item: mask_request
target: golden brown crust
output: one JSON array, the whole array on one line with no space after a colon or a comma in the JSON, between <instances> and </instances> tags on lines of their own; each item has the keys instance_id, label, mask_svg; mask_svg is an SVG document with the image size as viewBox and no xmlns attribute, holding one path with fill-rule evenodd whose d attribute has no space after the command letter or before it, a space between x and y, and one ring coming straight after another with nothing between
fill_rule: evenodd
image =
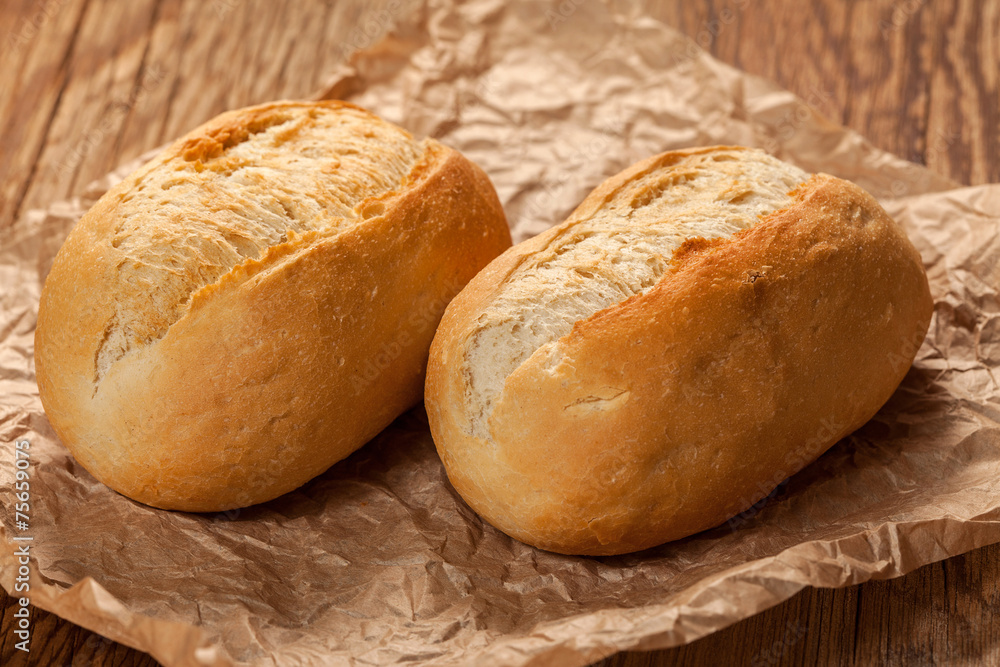
<instances>
[{"instance_id":1,"label":"golden brown crust","mask_svg":"<svg viewBox=\"0 0 1000 667\"><path fill-rule=\"evenodd\" d=\"M480 274L450 305L432 346L425 398L433 436L454 486L476 511L502 531L537 547L568 554L608 555L640 550L715 526L751 505L873 416L902 380L928 327L932 303L919 255L900 230L869 195L853 184L818 174L795 192L793 204L728 239L690 240L675 253L672 267L652 289L576 323L570 334L539 350L507 378L489 421L490 439L472 437L462 420L465 385L458 369L478 312L494 297L513 261L545 243L511 249ZM580 207L599 206L609 189L602 186Z\"/></svg>"},{"instance_id":2,"label":"golden brown crust","mask_svg":"<svg viewBox=\"0 0 1000 667\"><path fill-rule=\"evenodd\" d=\"M486 175L457 152L430 141L425 154L399 190L383 195L361 222L345 229L292 234L258 259L246 261L192 295L189 309L158 338L120 358L95 384L94 359L114 309L113 294L129 287L116 283L116 268L124 257L112 241L115 211L134 179L112 190L81 220L61 250L43 291L36 337L36 361L40 394L53 427L78 460L100 480L133 499L158 507L196 511L217 511L264 501L296 488L355 450L421 397L428 346L446 304L482 266L511 244L502 208ZM189 134L138 173L141 178L178 153L194 159L218 154L228 137L246 130L273 109L312 103L277 103L228 113ZM318 103L336 111L340 103Z\"/></svg>"}]
</instances>

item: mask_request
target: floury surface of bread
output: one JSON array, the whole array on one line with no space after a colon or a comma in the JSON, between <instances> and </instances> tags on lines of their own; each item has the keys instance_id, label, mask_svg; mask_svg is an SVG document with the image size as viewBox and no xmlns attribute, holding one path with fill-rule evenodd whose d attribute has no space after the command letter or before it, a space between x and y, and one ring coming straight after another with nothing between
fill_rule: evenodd
<instances>
[{"instance_id":1,"label":"floury surface of bread","mask_svg":"<svg viewBox=\"0 0 1000 667\"><path fill-rule=\"evenodd\" d=\"M363 222L371 213L357 209L362 202L398 190L426 149L401 129L386 123L373 123L370 114L344 106L337 114L281 107L259 114L250 120L190 139L153 169L148 168L130 191L119 197L111 245L123 254L117 277L132 288L116 294L116 316L108 325L98 353L95 390L110 366L134 348L157 340L187 311L192 296L248 260L260 260L269 249L308 232L337 233Z\"/></svg>"},{"instance_id":2,"label":"floury surface of bread","mask_svg":"<svg viewBox=\"0 0 1000 667\"><path fill-rule=\"evenodd\" d=\"M828 176L807 174L757 150L720 147L666 153L638 164L600 185L563 224L509 250L482 271L447 309L432 346L425 400L434 439L454 486L477 512L498 528L527 543L562 553L603 555L636 551L707 529L746 509L874 414L901 382L927 329L932 305L920 257L902 232L869 195L852 184Z\"/></svg>"},{"instance_id":3,"label":"floury surface of bread","mask_svg":"<svg viewBox=\"0 0 1000 667\"><path fill-rule=\"evenodd\" d=\"M77 225L60 251L43 290L36 336L36 366L41 397L52 425L76 458L101 481L140 502L171 509L215 511L262 502L295 488L351 453L420 399L428 346L445 305L479 269L511 244L498 198L484 173L458 153L432 140L416 141L405 131L347 103L278 102L225 113L190 133L105 195Z\"/></svg>"}]
</instances>

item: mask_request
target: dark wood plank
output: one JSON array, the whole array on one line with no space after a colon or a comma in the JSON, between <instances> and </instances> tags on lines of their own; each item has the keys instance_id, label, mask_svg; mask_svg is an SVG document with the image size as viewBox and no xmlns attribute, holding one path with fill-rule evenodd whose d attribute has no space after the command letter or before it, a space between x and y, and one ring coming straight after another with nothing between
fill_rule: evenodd
<instances>
[{"instance_id":1,"label":"dark wood plank","mask_svg":"<svg viewBox=\"0 0 1000 667\"><path fill-rule=\"evenodd\" d=\"M22 207L27 188L38 167L39 157L49 136L53 117L68 81L69 64L77 39L81 16L88 0L75 0L63 3L57 8L47 9L43 3L22 0L0 12L0 61L3 65L0 69L0 157L0 227L9 225Z\"/></svg>"},{"instance_id":2,"label":"dark wood plank","mask_svg":"<svg viewBox=\"0 0 1000 667\"><path fill-rule=\"evenodd\" d=\"M31 608L31 634L30 653L19 652L13 645L16 640L13 634L12 624L17 602L14 598L3 596L0 611L0 663L6 667L58 667L66 666L79 667L95 665L122 667L154 667L159 664L149 655L112 641L37 608Z\"/></svg>"},{"instance_id":3,"label":"dark wood plank","mask_svg":"<svg viewBox=\"0 0 1000 667\"><path fill-rule=\"evenodd\" d=\"M935 56L935 65L931 72L927 104L928 126L925 135L925 162L937 171L954 175L961 181L971 183L1000 181L1000 110L998 106L1000 93L1000 3L961 0L957 2L926 3L911 20L922 18L924 23L924 37L930 44L929 48Z\"/></svg>"},{"instance_id":4,"label":"dark wood plank","mask_svg":"<svg viewBox=\"0 0 1000 667\"><path fill-rule=\"evenodd\" d=\"M923 0L878 0L845 2L838 0L756 2L752 0L710 0L704 3L646 2L647 12L678 28L723 61L775 81L803 97L831 119L858 130L882 148L926 165L963 183L973 184L1000 181L1000 39L1000 2L971 0L934 3Z\"/></svg>"}]
</instances>

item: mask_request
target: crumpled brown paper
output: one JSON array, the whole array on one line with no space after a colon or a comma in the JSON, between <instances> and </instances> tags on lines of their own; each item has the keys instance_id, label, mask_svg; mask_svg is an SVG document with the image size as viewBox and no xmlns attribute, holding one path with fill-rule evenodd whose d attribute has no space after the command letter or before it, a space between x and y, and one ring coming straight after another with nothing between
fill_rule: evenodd
<instances>
[{"instance_id":1,"label":"crumpled brown paper","mask_svg":"<svg viewBox=\"0 0 1000 667\"><path fill-rule=\"evenodd\" d=\"M212 516L152 510L115 494L88 475L57 441L43 414L34 381L32 339L41 281L69 227L125 168L75 200L28 213L0 238L0 474L5 489L13 481L13 440L31 440L32 601L35 605L151 654L165 665L310 665L314 664L583 665L619 650L664 648L692 641L789 598L805 586L833 587L894 576L1000 539L1000 185L964 188L874 148L860 136L822 119L800 98L714 60L675 31L649 19L596 3L507 3L483 0L461 5L442 0L413 8L390 2L396 30L335 73L326 96L344 96L421 135L433 135L479 162L496 184L518 241L559 221L601 180L640 158L672 148L713 143L755 144L805 168L852 179L879 196L914 241L926 262L937 307L930 330L903 385L873 420L750 510L715 529L638 554L611 558L564 557L520 545L478 520L447 484L420 408L409 412L357 453L299 490L262 506ZM13 506L3 499L0 583L11 592L15 578Z\"/></svg>"}]
</instances>

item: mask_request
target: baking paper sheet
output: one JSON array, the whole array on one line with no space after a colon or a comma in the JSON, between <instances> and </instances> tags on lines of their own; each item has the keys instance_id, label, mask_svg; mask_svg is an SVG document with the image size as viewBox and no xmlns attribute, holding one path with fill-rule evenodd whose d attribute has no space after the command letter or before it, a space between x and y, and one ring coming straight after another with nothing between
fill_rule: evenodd
<instances>
[{"instance_id":1,"label":"baking paper sheet","mask_svg":"<svg viewBox=\"0 0 1000 667\"><path fill-rule=\"evenodd\" d=\"M787 599L806 586L835 587L898 575L1000 539L1000 185L965 188L875 148L863 138L818 116L804 99L712 59L674 30L616 4L441 2L389 3L390 35L334 72L322 96L347 98L420 135L431 135L462 151L486 170L498 189L518 241L559 222L599 181L640 159L671 148L720 143L760 146L807 169L850 178L877 195L914 240L927 266L936 305L930 331L901 387L874 419L754 507L715 529L641 553L613 558L565 557L523 546L481 522L448 485L420 407L406 414L364 448L296 492L252 508L210 516L161 511L136 504L99 484L70 457L49 427L38 399L32 360L32 340L41 281L68 230L96 198L134 164L111 174L78 199L27 213L0 237L0 485L9 490L14 476L14 440L31 441L31 519L29 532L18 531L7 491L1 509L0 583L10 592L15 581L14 536L31 534L32 604L151 654L164 665L583 665L620 650L663 648L687 643Z\"/></svg>"}]
</instances>

